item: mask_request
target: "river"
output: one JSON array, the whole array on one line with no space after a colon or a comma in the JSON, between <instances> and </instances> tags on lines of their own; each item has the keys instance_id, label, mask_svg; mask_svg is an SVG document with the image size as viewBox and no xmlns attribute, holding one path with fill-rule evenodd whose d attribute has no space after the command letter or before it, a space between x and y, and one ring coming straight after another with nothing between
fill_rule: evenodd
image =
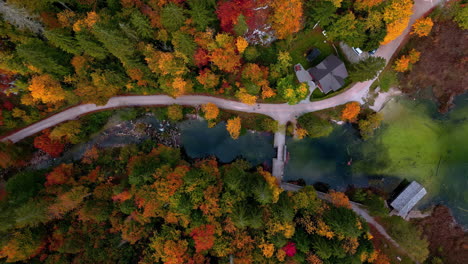
<instances>
[{"instance_id":1,"label":"river","mask_svg":"<svg viewBox=\"0 0 468 264\"><path fill-rule=\"evenodd\" d=\"M333 188L344 189L349 183L361 186L373 185L391 191L402 179L415 180L421 183L429 192L419 205L421 209L433 204L440 203L449 206L459 223L468 226L468 94L459 98L455 101L456 106L450 113L443 115L438 113L434 102L422 99L414 100L402 97L394 99L388 103L382 111L384 118L382 126L371 140L364 142L359 138L356 130L349 125L337 126L333 133L328 137L319 139L307 139L296 141L289 139L287 144L290 155L290 160L285 173L285 180L303 178L309 183L320 181L330 184ZM351 160L351 166L346 165Z\"/></svg>"}]
</instances>

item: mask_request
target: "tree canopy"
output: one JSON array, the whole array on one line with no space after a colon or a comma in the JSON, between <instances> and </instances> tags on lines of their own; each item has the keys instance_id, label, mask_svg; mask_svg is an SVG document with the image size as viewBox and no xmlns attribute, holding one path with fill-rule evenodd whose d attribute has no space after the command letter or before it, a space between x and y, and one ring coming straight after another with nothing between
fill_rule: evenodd
<instances>
[{"instance_id":1,"label":"tree canopy","mask_svg":"<svg viewBox=\"0 0 468 264\"><path fill-rule=\"evenodd\" d=\"M139 262L152 263L189 263L228 262L231 254L237 263L268 263L305 262L306 258L321 261L366 263L374 253L366 223L349 209L334 206L318 199L313 188L309 186L295 193L283 192L274 176L260 167L252 168L247 162L239 160L230 164L220 165L212 158L189 162L181 158L180 150L159 145L148 151L143 148L127 146L115 149L103 149L91 148L83 158L72 163L58 165L48 170L23 172L13 175L6 184L7 197L0 201L2 212L0 219L0 259L10 262L28 263L40 261L47 263L58 263L62 261L93 263Z\"/></svg>"}]
</instances>

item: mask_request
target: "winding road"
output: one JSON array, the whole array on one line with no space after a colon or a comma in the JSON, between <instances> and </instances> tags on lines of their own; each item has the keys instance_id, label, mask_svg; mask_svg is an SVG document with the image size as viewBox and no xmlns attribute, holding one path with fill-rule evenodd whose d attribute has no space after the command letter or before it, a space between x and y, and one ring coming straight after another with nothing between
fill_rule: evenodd
<instances>
[{"instance_id":1,"label":"winding road","mask_svg":"<svg viewBox=\"0 0 468 264\"><path fill-rule=\"evenodd\" d=\"M209 96L191 95L182 96L175 99L165 95L129 96L119 96L111 98L105 106L97 106L94 104L83 104L70 108L15 132L2 138L1 141L8 141L17 142L42 130L56 125L62 122L75 119L82 115L96 111L121 107L166 105L177 104L191 106L198 106L210 102L215 104L224 109L268 115L279 122L279 124L285 124L289 121L305 113L312 112L341 105L353 101L357 101L363 103L367 95L370 86L374 80L357 83L347 90L331 98L313 102L307 102L295 105L281 104L263 104L249 105L239 102ZM375 55L382 57L389 61L409 32L414 21L422 16L442 0L415 0L415 4L413 8L413 14L409 24L402 35L390 43L379 48Z\"/></svg>"}]
</instances>

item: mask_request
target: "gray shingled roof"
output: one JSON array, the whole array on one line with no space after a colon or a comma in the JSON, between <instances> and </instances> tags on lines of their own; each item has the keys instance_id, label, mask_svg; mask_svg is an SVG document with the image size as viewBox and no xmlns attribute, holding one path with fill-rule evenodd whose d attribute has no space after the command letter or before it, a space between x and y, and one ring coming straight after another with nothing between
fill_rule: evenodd
<instances>
[{"instance_id":1,"label":"gray shingled roof","mask_svg":"<svg viewBox=\"0 0 468 264\"><path fill-rule=\"evenodd\" d=\"M294 67L295 71L298 81L302 83L303 82L307 82L312 80L312 78L310 74L305 70L301 64L296 64Z\"/></svg>"},{"instance_id":2,"label":"gray shingled roof","mask_svg":"<svg viewBox=\"0 0 468 264\"><path fill-rule=\"evenodd\" d=\"M336 91L341 88L344 84L344 78L348 77L348 73L344 64L340 59L333 55L330 55L318 65L309 69L308 71L312 76L314 80L319 83L324 93L327 93L331 91Z\"/></svg>"},{"instance_id":3,"label":"gray shingled roof","mask_svg":"<svg viewBox=\"0 0 468 264\"><path fill-rule=\"evenodd\" d=\"M409 212L427 193L424 187L415 181L414 180L411 184L406 187L390 205L396 210L401 217L405 218Z\"/></svg>"}]
</instances>

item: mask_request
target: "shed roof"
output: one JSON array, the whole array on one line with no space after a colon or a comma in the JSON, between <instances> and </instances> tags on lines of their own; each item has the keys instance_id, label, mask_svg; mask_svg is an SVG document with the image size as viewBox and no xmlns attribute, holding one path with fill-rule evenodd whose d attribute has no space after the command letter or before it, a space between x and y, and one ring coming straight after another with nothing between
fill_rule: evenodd
<instances>
[{"instance_id":1,"label":"shed roof","mask_svg":"<svg viewBox=\"0 0 468 264\"><path fill-rule=\"evenodd\" d=\"M323 92L327 93L331 91L335 91L342 87L345 83L344 78L348 77L348 73L344 64L340 59L333 55L330 55L318 65L309 69L308 72L312 75L313 79L319 83Z\"/></svg>"},{"instance_id":2,"label":"shed roof","mask_svg":"<svg viewBox=\"0 0 468 264\"><path fill-rule=\"evenodd\" d=\"M409 212L427 193L424 187L415 181L413 181L404 189L390 205L396 210L401 217L405 218Z\"/></svg>"},{"instance_id":3,"label":"shed roof","mask_svg":"<svg viewBox=\"0 0 468 264\"><path fill-rule=\"evenodd\" d=\"M315 48L311 50L310 50L307 55L306 57L307 61L311 62L318 57L321 53L319 49Z\"/></svg>"},{"instance_id":4,"label":"shed roof","mask_svg":"<svg viewBox=\"0 0 468 264\"><path fill-rule=\"evenodd\" d=\"M312 76L305 70L301 64L296 64L294 67L295 71L298 81L302 83L303 82L307 82L312 81Z\"/></svg>"}]
</instances>

